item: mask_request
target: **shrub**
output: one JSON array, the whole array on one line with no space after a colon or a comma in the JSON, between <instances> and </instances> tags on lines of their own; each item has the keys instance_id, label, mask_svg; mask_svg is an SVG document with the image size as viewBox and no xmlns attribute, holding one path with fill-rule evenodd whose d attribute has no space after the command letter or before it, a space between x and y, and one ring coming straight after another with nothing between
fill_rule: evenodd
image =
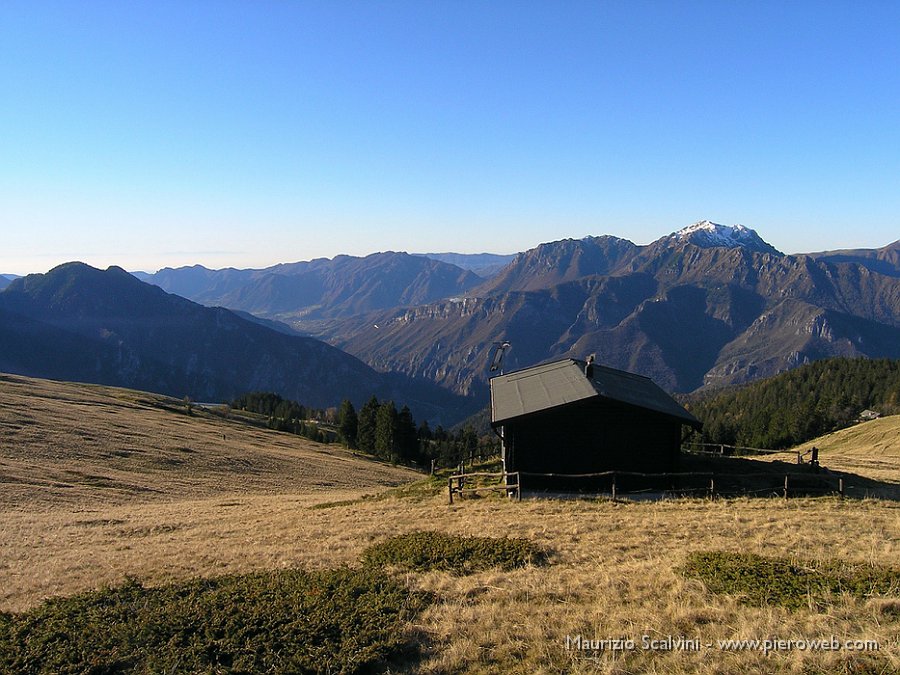
<instances>
[{"instance_id":1,"label":"shrub","mask_svg":"<svg viewBox=\"0 0 900 675\"><path fill-rule=\"evenodd\" d=\"M792 609L812 606L821 607L828 604L835 596L846 594L859 599L900 593L900 570L884 567L835 561L821 562L814 561L794 562L784 558L771 558L758 555L723 552L696 552L690 555L682 571L685 575L702 580L711 592L736 596L744 603L758 606L777 605Z\"/></svg>"},{"instance_id":2,"label":"shrub","mask_svg":"<svg viewBox=\"0 0 900 675\"><path fill-rule=\"evenodd\" d=\"M422 571L438 570L463 575L492 568L500 568L506 570L523 567L529 564L542 564L546 559L546 552L527 540L520 538L499 538L452 535L436 532L424 532L420 531L392 537L365 550L362 556L363 563L370 566L392 565L404 569Z\"/></svg>"},{"instance_id":3,"label":"shrub","mask_svg":"<svg viewBox=\"0 0 900 675\"><path fill-rule=\"evenodd\" d=\"M0 620L0 672L31 673L211 672L352 673L367 669L401 653L405 647L402 628L427 602L422 594L413 594L378 570L337 570L312 572L293 570L223 577L149 589L132 580L118 587L48 601L28 612Z\"/></svg>"}]
</instances>

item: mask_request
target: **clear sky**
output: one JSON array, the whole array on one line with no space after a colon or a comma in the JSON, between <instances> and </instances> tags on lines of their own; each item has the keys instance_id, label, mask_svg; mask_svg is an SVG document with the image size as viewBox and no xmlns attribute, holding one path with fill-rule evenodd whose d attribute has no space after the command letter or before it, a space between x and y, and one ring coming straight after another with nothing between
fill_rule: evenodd
<instances>
[{"instance_id":1,"label":"clear sky","mask_svg":"<svg viewBox=\"0 0 900 675\"><path fill-rule=\"evenodd\" d=\"M344 253L360 255L382 250L510 253L560 238L612 234L643 244L698 220L747 225L784 252L881 246L900 238L900 3L891 0L850 2L641 0L580 2L425 1L149 0L76 1L0 1L0 273L46 271L68 259L144 270L183 265L254 267Z\"/></svg>"}]
</instances>

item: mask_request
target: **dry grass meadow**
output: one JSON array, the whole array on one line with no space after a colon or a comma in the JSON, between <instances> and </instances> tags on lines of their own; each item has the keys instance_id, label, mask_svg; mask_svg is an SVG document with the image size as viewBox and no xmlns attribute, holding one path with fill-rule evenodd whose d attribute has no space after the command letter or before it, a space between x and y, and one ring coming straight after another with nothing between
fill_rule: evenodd
<instances>
[{"instance_id":1,"label":"dry grass meadow","mask_svg":"<svg viewBox=\"0 0 900 675\"><path fill-rule=\"evenodd\" d=\"M448 506L445 492L427 487L396 490L391 487L422 478L417 473L361 459L346 451L199 413L189 417L180 402L135 392L0 375L0 610L17 613L45 599L117 583L131 575L150 585L199 576L284 567L328 568L355 564L367 545L391 535L425 529L459 534L525 537L553 551L547 566L458 577L445 572L404 573L408 586L433 592L437 599L408 630L424 651L410 672L617 673L900 673L900 589L888 599L840 598L824 608L749 607L737 598L710 593L701 583L679 572L689 552L713 550L755 553L804 560L840 560L897 567L900 556L900 502L891 500L819 498L691 499L648 502L530 499L517 503L500 498L467 499ZM852 429L821 442L823 464L847 462L843 469L900 484L900 457L896 419L865 424L872 435L851 440ZM787 650L766 654L758 650L723 650L714 645L717 639L814 639L877 640L878 652ZM630 638L638 642L635 650L582 653L566 647L567 636L588 639ZM700 639L699 650L641 650L643 637Z\"/></svg>"}]
</instances>

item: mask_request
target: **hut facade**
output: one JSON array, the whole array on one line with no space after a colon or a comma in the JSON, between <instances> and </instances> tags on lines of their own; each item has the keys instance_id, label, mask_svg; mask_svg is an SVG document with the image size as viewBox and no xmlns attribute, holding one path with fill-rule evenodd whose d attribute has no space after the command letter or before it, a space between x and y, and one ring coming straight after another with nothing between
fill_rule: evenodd
<instances>
[{"instance_id":1,"label":"hut facade","mask_svg":"<svg viewBox=\"0 0 900 675\"><path fill-rule=\"evenodd\" d=\"M683 428L701 429L702 424L649 378L583 361L565 359L491 378L492 427L499 430L504 440L504 465L506 470L543 474L580 474L610 471L660 473L677 471ZM528 483L560 483L552 480L536 481L529 476Z\"/></svg>"}]
</instances>

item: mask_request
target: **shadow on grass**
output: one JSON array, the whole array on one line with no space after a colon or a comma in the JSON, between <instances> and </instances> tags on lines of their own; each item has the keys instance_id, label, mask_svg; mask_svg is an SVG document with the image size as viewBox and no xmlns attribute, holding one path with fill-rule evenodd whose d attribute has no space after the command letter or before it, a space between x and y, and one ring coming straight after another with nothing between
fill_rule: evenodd
<instances>
[{"instance_id":1,"label":"shadow on grass","mask_svg":"<svg viewBox=\"0 0 900 675\"><path fill-rule=\"evenodd\" d=\"M778 461L762 461L741 457L722 457L690 455L684 454L681 458L681 472L710 472L715 482L716 491L720 494L733 494L751 496L783 496L786 476L788 487L788 496L807 496L838 495L842 480L845 497L858 499L873 498L900 501L900 483L881 481L844 471L831 470L826 466L815 467L808 464Z\"/></svg>"},{"instance_id":2,"label":"shadow on grass","mask_svg":"<svg viewBox=\"0 0 900 675\"><path fill-rule=\"evenodd\" d=\"M670 473L639 473L623 471L607 472L602 475L582 477L577 476L522 474L520 478L523 498L583 499L612 497L634 501L655 500L680 497L785 497L793 497L838 496L857 499L871 498L900 501L900 482L883 481L844 471L780 461L763 461L743 457L682 454L677 471Z\"/></svg>"}]
</instances>

